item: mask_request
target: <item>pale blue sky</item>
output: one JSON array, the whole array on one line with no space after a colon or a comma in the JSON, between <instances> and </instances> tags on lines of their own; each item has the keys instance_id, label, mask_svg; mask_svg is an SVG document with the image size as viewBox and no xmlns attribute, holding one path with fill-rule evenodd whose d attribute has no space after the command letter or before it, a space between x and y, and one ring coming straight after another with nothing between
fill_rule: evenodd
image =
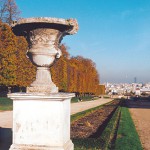
<instances>
[{"instance_id":1,"label":"pale blue sky","mask_svg":"<svg viewBox=\"0 0 150 150\"><path fill-rule=\"evenodd\" d=\"M71 48L69 50L70 54L74 56L79 55L92 59L96 64L98 72L99 71L101 83L106 82L120 83L121 82L133 82L136 76L138 82L150 82L150 0L15 0L18 6L22 12L21 17L27 18L30 17L45 17L70 18L77 18L79 25L79 30L77 34L72 36L65 36L62 42Z\"/></svg>"}]
</instances>

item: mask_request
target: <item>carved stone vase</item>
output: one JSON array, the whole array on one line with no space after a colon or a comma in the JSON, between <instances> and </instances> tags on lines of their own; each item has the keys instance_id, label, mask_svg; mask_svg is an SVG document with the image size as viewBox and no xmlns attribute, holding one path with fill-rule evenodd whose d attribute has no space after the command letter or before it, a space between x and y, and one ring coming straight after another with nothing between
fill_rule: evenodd
<instances>
[{"instance_id":1,"label":"carved stone vase","mask_svg":"<svg viewBox=\"0 0 150 150\"><path fill-rule=\"evenodd\" d=\"M68 19L68 20L63 19L51 18L44 17L42 18L32 18L22 19L17 22L12 23L12 28L14 33L19 36L25 36L29 45L28 55L33 64L37 66L36 79L27 89L27 93L58 93L58 88L52 81L50 71L50 67L54 62L55 60L61 56L61 50L59 49L59 45L61 41L64 36L70 34L74 34L76 33L78 29L78 25L76 20L72 19Z\"/></svg>"}]
</instances>

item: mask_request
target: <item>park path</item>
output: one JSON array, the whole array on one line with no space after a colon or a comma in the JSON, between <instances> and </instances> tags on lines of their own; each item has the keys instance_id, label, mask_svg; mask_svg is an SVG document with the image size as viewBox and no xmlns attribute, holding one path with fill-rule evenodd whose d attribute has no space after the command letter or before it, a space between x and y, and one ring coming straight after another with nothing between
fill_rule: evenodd
<instances>
[{"instance_id":1,"label":"park path","mask_svg":"<svg viewBox=\"0 0 150 150\"><path fill-rule=\"evenodd\" d=\"M134 102L133 101L129 102L129 108L130 106L129 110L133 119L136 129L138 133L144 150L150 150L150 102L146 101L138 101Z\"/></svg>"},{"instance_id":2,"label":"park path","mask_svg":"<svg viewBox=\"0 0 150 150\"><path fill-rule=\"evenodd\" d=\"M108 99L100 98L100 99L92 101L88 101L75 103L71 103L71 114L73 114L86 110L97 106L102 105L109 102L113 100L114 99Z\"/></svg>"},{"instance_id":3,"label":"park path","mask_svg":"<svg viewBox=\"0 0 150 150\"><path fill-rule=\"evenodd\" d=\"M91 101L79 102L75 103L71 103L71 114L74 114L88 109L104 104L109 102L113 100L111 99L102 99L102 98L97 100ZM0 112L0 127L3 128L12 128L12 111L3 111L5 112Z\"/></svg>"},{"instance_id":4,"label":"park path","mask_svg":"<svg viewBox=\"0 0 150 150\"><path fill-rule=\"evenodd\" d=\"M0 127L5 128L3 127L8 128L12 128L12 115L13 115L12 111L2 111L4 112L0 112Z\"/></svg>"}]
</instances>

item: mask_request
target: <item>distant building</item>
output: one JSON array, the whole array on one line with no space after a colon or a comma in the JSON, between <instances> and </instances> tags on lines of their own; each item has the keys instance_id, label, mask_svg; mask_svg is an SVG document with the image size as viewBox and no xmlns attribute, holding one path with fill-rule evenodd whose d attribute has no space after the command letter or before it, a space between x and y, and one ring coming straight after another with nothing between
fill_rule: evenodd
<instances>
[{"instance_id":1,"label":"distant building","mask_svg":"<svg viewBox=\"0 0 150 150\"><path fill-rule=\"evenodd\" d=\"M138 78L134 77L134 83L137 83L137 79Z\"/></svg>"},{"instance_id":2,"label":"distant building","mask_svg":"<svg viewBox=\"0 0 150 150\"><path fill-rule=\"evenodd\" d=\"M135 95L140 96L141 94L140 88L136 88L135 93Z\"/></svg>"}]
</instances>

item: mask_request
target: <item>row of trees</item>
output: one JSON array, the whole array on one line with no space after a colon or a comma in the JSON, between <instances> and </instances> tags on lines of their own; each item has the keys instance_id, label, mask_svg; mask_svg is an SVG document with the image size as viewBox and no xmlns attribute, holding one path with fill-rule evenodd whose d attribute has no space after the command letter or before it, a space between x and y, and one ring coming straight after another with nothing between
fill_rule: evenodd
<instances>
[{"instance_id":1,"label":"row of trees","mask_svg":"<svg viewBox=\"0 0 150 150\"><path fill-rule=\"evenodd\" d=\"M60 46L63 55L54 65L51 69L52 74L52 78L61 91L69 92L84 93L91 93L98 94L99 78L98 72L97 71L95 65L92 60L85 58L84 58L81 56L74 57L70 57L69 53L67 51L66 47L63 45Z\"/></svg>"},{"instance_id":2,"label":"row of trees","mask_svg":"<svg viewBox=\"0 0 150 150\"><path fill-rule=\"evenodd\" d=\"M2 24L4 23L0 22L0 85L7 86L12 86L25 87L30 85L33 81L35 77L36 69L36 67L32 65L32 64L26 56L27 44L26 40L22 37L17 37L12 33L11 28L6 24ZM69 92L73 92L85 94L86 93L100 94L99 85L99 76L97 71L95 65L92 60L85 58L81 56L74 57L70 57L70 56L65 45L61 45L60 49L61 49L63 55L62 56L51 68L51 70L52 78L55 84L59 87L60 91Z\"/></svg>"}]
</instances>

